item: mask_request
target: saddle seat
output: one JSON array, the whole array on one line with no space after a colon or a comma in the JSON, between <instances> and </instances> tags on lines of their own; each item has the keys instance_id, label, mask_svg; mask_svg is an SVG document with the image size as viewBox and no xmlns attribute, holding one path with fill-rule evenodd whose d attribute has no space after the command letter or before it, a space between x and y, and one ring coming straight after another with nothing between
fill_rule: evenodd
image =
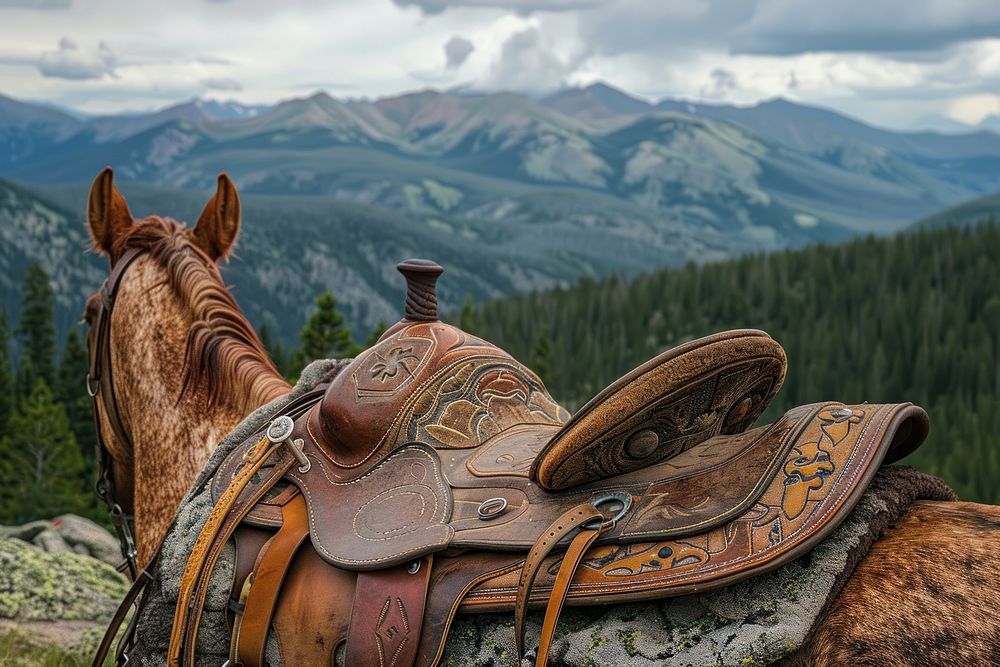
<instances>
[{"instance_id":1,"label":"saddle seat","mask_svg":"<svg viewBox=\"0 0 1000 667\"><path fill-rule=\"evenodd\" d=\"M549 395L539 377L498 347L437 320L434 283L442 269L433 263L412 260L399 265L408 282L406 315L319 393L290 409L285 433L251 438L224 460L211 485L216 506L192 554L179 602L193 609L193 621L179 610L170 649L179 662L183 645L192 659L201 596L222 542L235 534L237 561L233 589L233 640L232 659L247 665L262 664L267 627L275 629L289 665L330 659L336 646L346 641L348 664L436 665L452 620L457 612L515 611L515 639L522 650L525 609L536 604L547 607L537 661L542 665L562 604L603 604L672 596L724 585L776 567L808 551L842 522L882 462L900 459L921 444L929 428L926 413L912 404L851 406L832 402L797 407L769 425L749 430L781 386L786 366L784 351L768 334L753 330L728 331L680 345L657 356L603 390L572 417ZM321 635L320 644L290 640Z\"/></svg>"}]
</instances>

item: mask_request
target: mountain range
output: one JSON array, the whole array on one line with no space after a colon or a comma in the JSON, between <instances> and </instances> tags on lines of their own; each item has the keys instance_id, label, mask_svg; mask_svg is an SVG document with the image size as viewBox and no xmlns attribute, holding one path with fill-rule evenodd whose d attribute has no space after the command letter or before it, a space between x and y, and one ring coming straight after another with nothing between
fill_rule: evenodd
<instances>
[{"instance_id":1,"label":"mountain range","mask_svg":"<svg viewBox=\"0 0 1000 667\"><path fill-rule=\"evenodd\" d=\"M34 258L50 263L56 250L40 248L30 229L43 229L49 240L79 250L85 237L59 233L48 212L82 230L87 183L110 163L134 210L193 220L221 170L231 174L244 196L245 233L230 271L252 318L292 319L299 325L316 290L334 286L356 327L367 327L398 312L392 266L405 253L424 254L454 267L454 282L443 284L445 305L455 306L467 291L478 299L570 282L583 275L634 273L691 260L703 262L750 251L798 246L819 240L835 242L863 232L888 233L950 205L1000 190L1000 135L984 130L962 134L902 133L876 128L836 113L779 99L745 107L666 100L653 104L601 83L533 99L519 94L423 91L373 100L336 99L324 93L264 106L194 100L155 112L86 117L0 96L0 178L0 232L10 242L0 256L8 281L15 263ZM76 251L58 266L99 266ZM1 301L17 306L5 285Z\"/></svg>"}]
</instances>

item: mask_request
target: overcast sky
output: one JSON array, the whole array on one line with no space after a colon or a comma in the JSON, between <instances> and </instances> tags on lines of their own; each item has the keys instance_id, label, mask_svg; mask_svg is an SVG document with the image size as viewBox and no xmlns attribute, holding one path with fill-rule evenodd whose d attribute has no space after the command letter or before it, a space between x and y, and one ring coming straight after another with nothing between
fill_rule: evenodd
<instances>
[{"instance_id":1,"label":"overcast sky","mask_svg":"<svg viewBox=\"0 0 1000 667\"><path fill-rule=\"evenodd\" d=\"M536 93L602 80L649 99L668 97L745 104L779 96L836 109L886 127L908 127L938 116L975 124L989 114L1000 114L1000 0L339 0L334 2L259 0L0 0L0 93L23 99L45 100L89 112L151 109L196 96L267 103L324 89L339 97L376 97L429 87L444 89L457 86Z\"/></svg>"}]
</instances>

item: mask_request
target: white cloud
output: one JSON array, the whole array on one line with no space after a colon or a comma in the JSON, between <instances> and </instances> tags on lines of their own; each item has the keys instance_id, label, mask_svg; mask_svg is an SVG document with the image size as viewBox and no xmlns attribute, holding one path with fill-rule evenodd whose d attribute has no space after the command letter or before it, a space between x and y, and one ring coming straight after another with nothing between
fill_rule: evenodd
<instances>
[{"instance_id":1,"label":"white cloud","mask_svg":"<svg viewBox=\"0 0 1000 667\"><path fill-rule=\"evenodd\" d=\"M71 0L0 0L0 8L21 8L41 10L62 9L67 9L71 7Z\"/></svg>"},{"instance_id":2,"label":"white cloud","mask_svg":"<svg viewBox=\"0 0 1000 667\"><path fill-rule=\"evenodd\" d=\"M523 15L539 12L563 12L591 8L604 4L608 4L608 0L392 0L401 7L412 6L419 7L424 14L434 15L442 13L448 9L469 8L489 8L511 10Z\"/></svg>"},{"instance_id":3,"label":"white cloud","mask_svg":"<svg viewBox=\"0 0 1000 667\"><path fill-rule=\"evenodd\" d=\"M993 94L980 94L960 97L950 102L947 109L947 116L953 119L967 124L974 125L991 115L1000 114L1000 96Z\"/></svg>"},{"instance_id":4,"label":"white cloud","mask_svg":"<svg viewBox=\"0 0 1000 667\"><path fill-rule=\"evenodd\" d=\"M206 90L227 91L237 92L243 90L243 86L239 82L232 78L220 77L215 78L210 77L201 80L201 84Z\"/></svg>"},{"instance_id":5,"label":"white cloud","mask_svg":"<svg viewBox=\"0 0 1000 667\"><path fill-rule=\"evenodd\" d=\"M573 70L571 63L565 61L546 44L539 29L533 26L509 36L502 45L499 55L493 63L489 71L478 83L478 87L489 89L510 90L534 93L548 92L566 85L567 79Z\"/></svg>"},{"instance_id":6,"label":"white cloud","mask_svg":"<svg viewBox=\"0 0 1000 667\"><path fill-rule=\"evenodd\" d=\"M38 68L44 77L48 77L74 80L99 79L107 75L114 75L114 69L117 62L117 57L108 45L102 40L95 51L83 51L70 37L62 37L57 50L44 52L38 62Z\"/></svg>"},{"instance_id":7,"label":"white cloud","mask_svg":"<svg viewBox=\"0 0 1000 667\"><path fill-rule=\"evenodd\" d=\"M976 35L997 33L1000 3L971 0L937 3L926 0L893 0L843 0L830 6L805 0L372 0L365 2L242 0L238 2L89 0L70 4L62 0L0 0L0 92L17 97L46 100L97 112L158 107L216 89L237 90L246 102L271 102L323 88L340 95L375 97L433 85L542 92L563 85L603 80L649 98L668 96L747 104L778 95L833 107L878 123L896 126L927 115L956 114L974 118L985 103L973 101L1000 89L1000 38L971 39ZM58 11L27 11L26 5L62 6ZM67 34L74 40L52 49ZM910 52L886 50L910 44ZM106 38L114 48L94 46ZM794 40L799 29L811 39Z\"/></svg>"}]
</instances>

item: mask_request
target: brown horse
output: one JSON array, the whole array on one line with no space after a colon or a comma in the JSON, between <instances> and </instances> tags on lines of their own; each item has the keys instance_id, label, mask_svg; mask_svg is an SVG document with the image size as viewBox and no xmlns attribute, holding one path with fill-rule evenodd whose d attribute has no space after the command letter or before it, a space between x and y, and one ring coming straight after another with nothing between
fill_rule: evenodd
<instances>
[{"instance_id":1,"label":"brown horse","mask_svg":"<svg viewBox=\"0 0 1000 667\"><path fill-rule=\"evenodd\" d=\"M88 225L94 250L108 257L112 268L127 255L130 265L122 270L112 305L103 305L109 321L108 344L111 356L102 378L112 388L99 391L96 402L100 438L110 454L110 476L116 487L117 500L133 517L140 568L148 562L167 530L183 496L221 438L255 408L291 390L274 366L222 280L217 264L232 250L240 227L240 204L236 188L226 175L219 175L218 188L193 228L157 215L135 220L107 168L93 182L88 205ZM85 315L90 327L90 348L94 352L95 322L103 307L100 290L88 300Z\"/></svg>"},{"instance_id":2,"label":"brown horse","mask_svg":"<svg viewBox=\"0 0 1000 667\"><path fill-rule=\"evenodd\" d=\"M115 398L135 446L134 452L116 440L105 406L100 412L101 435L113 450L115 480L134 497L140 562L146 562L161 539L184 492L218 440L252 409L289 391L221 281L216 264L230 252L238 230L238 195L225 176L194 229L157 217L134 221L108 170L96 179L90 201L89 223L95 247L114 264L133 247L144 253L124 275L115 305L112 340ZM913 505L903 520L870 550L837 598L813 638L786 663L797 665L841 665L1000 664L1000 549L1000 508L968 503L922 501ZM95 294L87 308L92 321L99 297Z\"/></svg>"}]
</instances>

